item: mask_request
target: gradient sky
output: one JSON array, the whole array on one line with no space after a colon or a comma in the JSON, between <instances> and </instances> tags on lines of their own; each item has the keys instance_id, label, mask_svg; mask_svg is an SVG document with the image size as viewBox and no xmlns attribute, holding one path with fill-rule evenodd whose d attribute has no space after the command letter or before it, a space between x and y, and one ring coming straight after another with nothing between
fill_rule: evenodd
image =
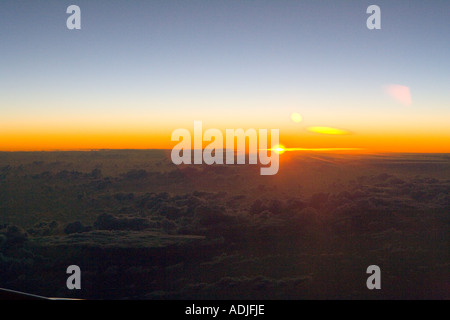
<instances>
[{"instance_id":1,"label":"gradient sky","mask_svg":"<svg viewBox=\"0 0 450 320\"><path fill-rule=\"evenodd\" d=\"M118 148L172 148L176 143L170 141L171 132L179 127L193 130L193 120L202 120L204 128L280 128L281 144L293 148L321 148L325 147L364 148L371 151L450 152L450 1L383 1L379 0L307 1L254 0L114 1L37 1L1 0L0 5L0 150L48 150ZM68 30L66 8L73 3L81 7L81 30ZM381 7L381 30L368 30L366 9L371 3ZM389 95L388 86L394 84L407 87L411 94L411 104L405 104ZM346 135L329 135L312 131L312 127L330 127L347 131ZM291 120L292 112L300 113L303 120L298 123Z\"/></svg>"}]
</instances>

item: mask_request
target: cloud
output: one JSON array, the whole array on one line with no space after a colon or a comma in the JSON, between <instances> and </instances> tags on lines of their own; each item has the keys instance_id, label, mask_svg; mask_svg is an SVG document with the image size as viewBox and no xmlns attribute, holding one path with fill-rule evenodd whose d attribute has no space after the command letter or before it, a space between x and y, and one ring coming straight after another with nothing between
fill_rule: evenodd
<instances>
[{"instance_id":1,"label":"cloud","mask_svg":"<svg viewBox=\"0 0 450 320\"><path fill-rule=\"evenodd\" d=\"M411 105L412 101L410 92L410 88L406 86L395 84L391 84L384 87L385 92L393 98L398 102L402 104L407 106Z\"/></svg>"},{"instance_id":2,"label":"cloud","mask_svg":"<svg viewBox=\"0 0 450 320\"><path fill-rule=\"evenodd\" d=\"M261 275L254 276L224 277L214 282L209 283L203 282L187 285L179 291L155 291L146 295L145 298L150 299L177 299L181 298L194 299L280 299L285 298L285 295L290 296L297 293L302 294L300 288L310 285L314 279L311 275L307 275L292 277L287 277L279 279L268 277Z\"/></svg>"},{"instance_id":3,"label":"cloud","mask_svg":"<svg viewBox=\"0 0 450 320\"><path fill-rule=\"evenodd\" d=\"M103 214L98 216L96 221L94 223L94 227L99 230L136 230L136 231L145 229L150 227L149 221L145 219L141 218L120 218L116 217L111 214Z\"/></svg>"},{"instance_id":4,"label":"cloud","mask_svg":"<svg viewBox=\"0 0 450 320\"><path fill-rule=\"evenodd\" d=\"M2 232L3 236L1 241L3 246L12 248L15 247L21 247L28 239L28 234L20 227L15 225L11 225L6 227L6 229Z\"/></svg>"},{"instance_id":5,"label":"cloud","mask_svg":"<svg viewBox=\"0 0 450 320\"><path fill-rule=\"evenodd\" d=\"M80 221L76 221L74 222L68 223L64 229L64 232L67 234L79 233L88 232L92 230L92 227L88 226L84 226Z\"/></svg>"}]
</instances>

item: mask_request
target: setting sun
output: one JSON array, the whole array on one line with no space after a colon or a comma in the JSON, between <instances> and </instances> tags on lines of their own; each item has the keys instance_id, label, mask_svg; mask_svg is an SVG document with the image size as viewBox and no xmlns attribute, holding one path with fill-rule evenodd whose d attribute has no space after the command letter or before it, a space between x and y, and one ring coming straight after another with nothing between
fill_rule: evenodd
<instances>
[{"instance_id":1,"label":"setting sun","mask_svg":"<svg viewBox=\"0 0 450 320\"><path fill-rule=\"evenodd\" d=\"M286 151L284 146L279 144L272 148L272 150L278 153L278 154L282 154Z\"/></svg>"}]
</instances>

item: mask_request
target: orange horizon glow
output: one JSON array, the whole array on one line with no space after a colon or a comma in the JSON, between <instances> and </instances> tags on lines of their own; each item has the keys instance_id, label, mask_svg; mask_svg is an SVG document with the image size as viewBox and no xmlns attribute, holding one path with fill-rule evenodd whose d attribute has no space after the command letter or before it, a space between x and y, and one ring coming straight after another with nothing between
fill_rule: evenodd
<instances>
[{"instance_id":1,"label":"orange horizon glow","mask_svg":"<svg viewBox=\"0 0 450 320\"><path fill-rule=\"evenodd\" d=\"M171 131L162 131L151 133L136 132L132 133L124 132L98 133L94 132L85 134L77 133L31 133L0 134L0 151L66 151L112 149L171 149L178 143L171 141ZM450 135L424 134L363 134L341 135L328 135L306 134L300 136L291 133L284 135L280 134L280 145L283 145L283 151L345 151L354 153L379 152L428 153L450 153ZM204 145L209 144L204 141Z\"/></svg>"}]
</instances>

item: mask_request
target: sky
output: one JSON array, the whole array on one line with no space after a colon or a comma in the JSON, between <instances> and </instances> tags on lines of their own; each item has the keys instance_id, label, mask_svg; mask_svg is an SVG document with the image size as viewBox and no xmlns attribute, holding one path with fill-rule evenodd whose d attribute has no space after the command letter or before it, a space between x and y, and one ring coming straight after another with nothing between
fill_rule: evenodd
<instances>
[{"instance_id":1,"label":"sky","mask_svg":"<svg viewBox=\"0 0 450 320\"><path fill-rule=\"evenodd\" d=\"M179 127L193 131L194 120L202 120L204 128L280 129L280 143L289 148L357 148L374 152L450 152L450 1L325 0L321 1L267 0L101 1L71 0L45 1L1 0L0 5L0 151L160 148L170 149L177 143L171 141L171 133ZM73 3L81 8L81 30L68 30L66 8ZM381 30L369 30L366 25L368 5L377 4L381 10ZM292 113L300 114L301 121L293 121Z\"/></svg>"}]
</instances>

